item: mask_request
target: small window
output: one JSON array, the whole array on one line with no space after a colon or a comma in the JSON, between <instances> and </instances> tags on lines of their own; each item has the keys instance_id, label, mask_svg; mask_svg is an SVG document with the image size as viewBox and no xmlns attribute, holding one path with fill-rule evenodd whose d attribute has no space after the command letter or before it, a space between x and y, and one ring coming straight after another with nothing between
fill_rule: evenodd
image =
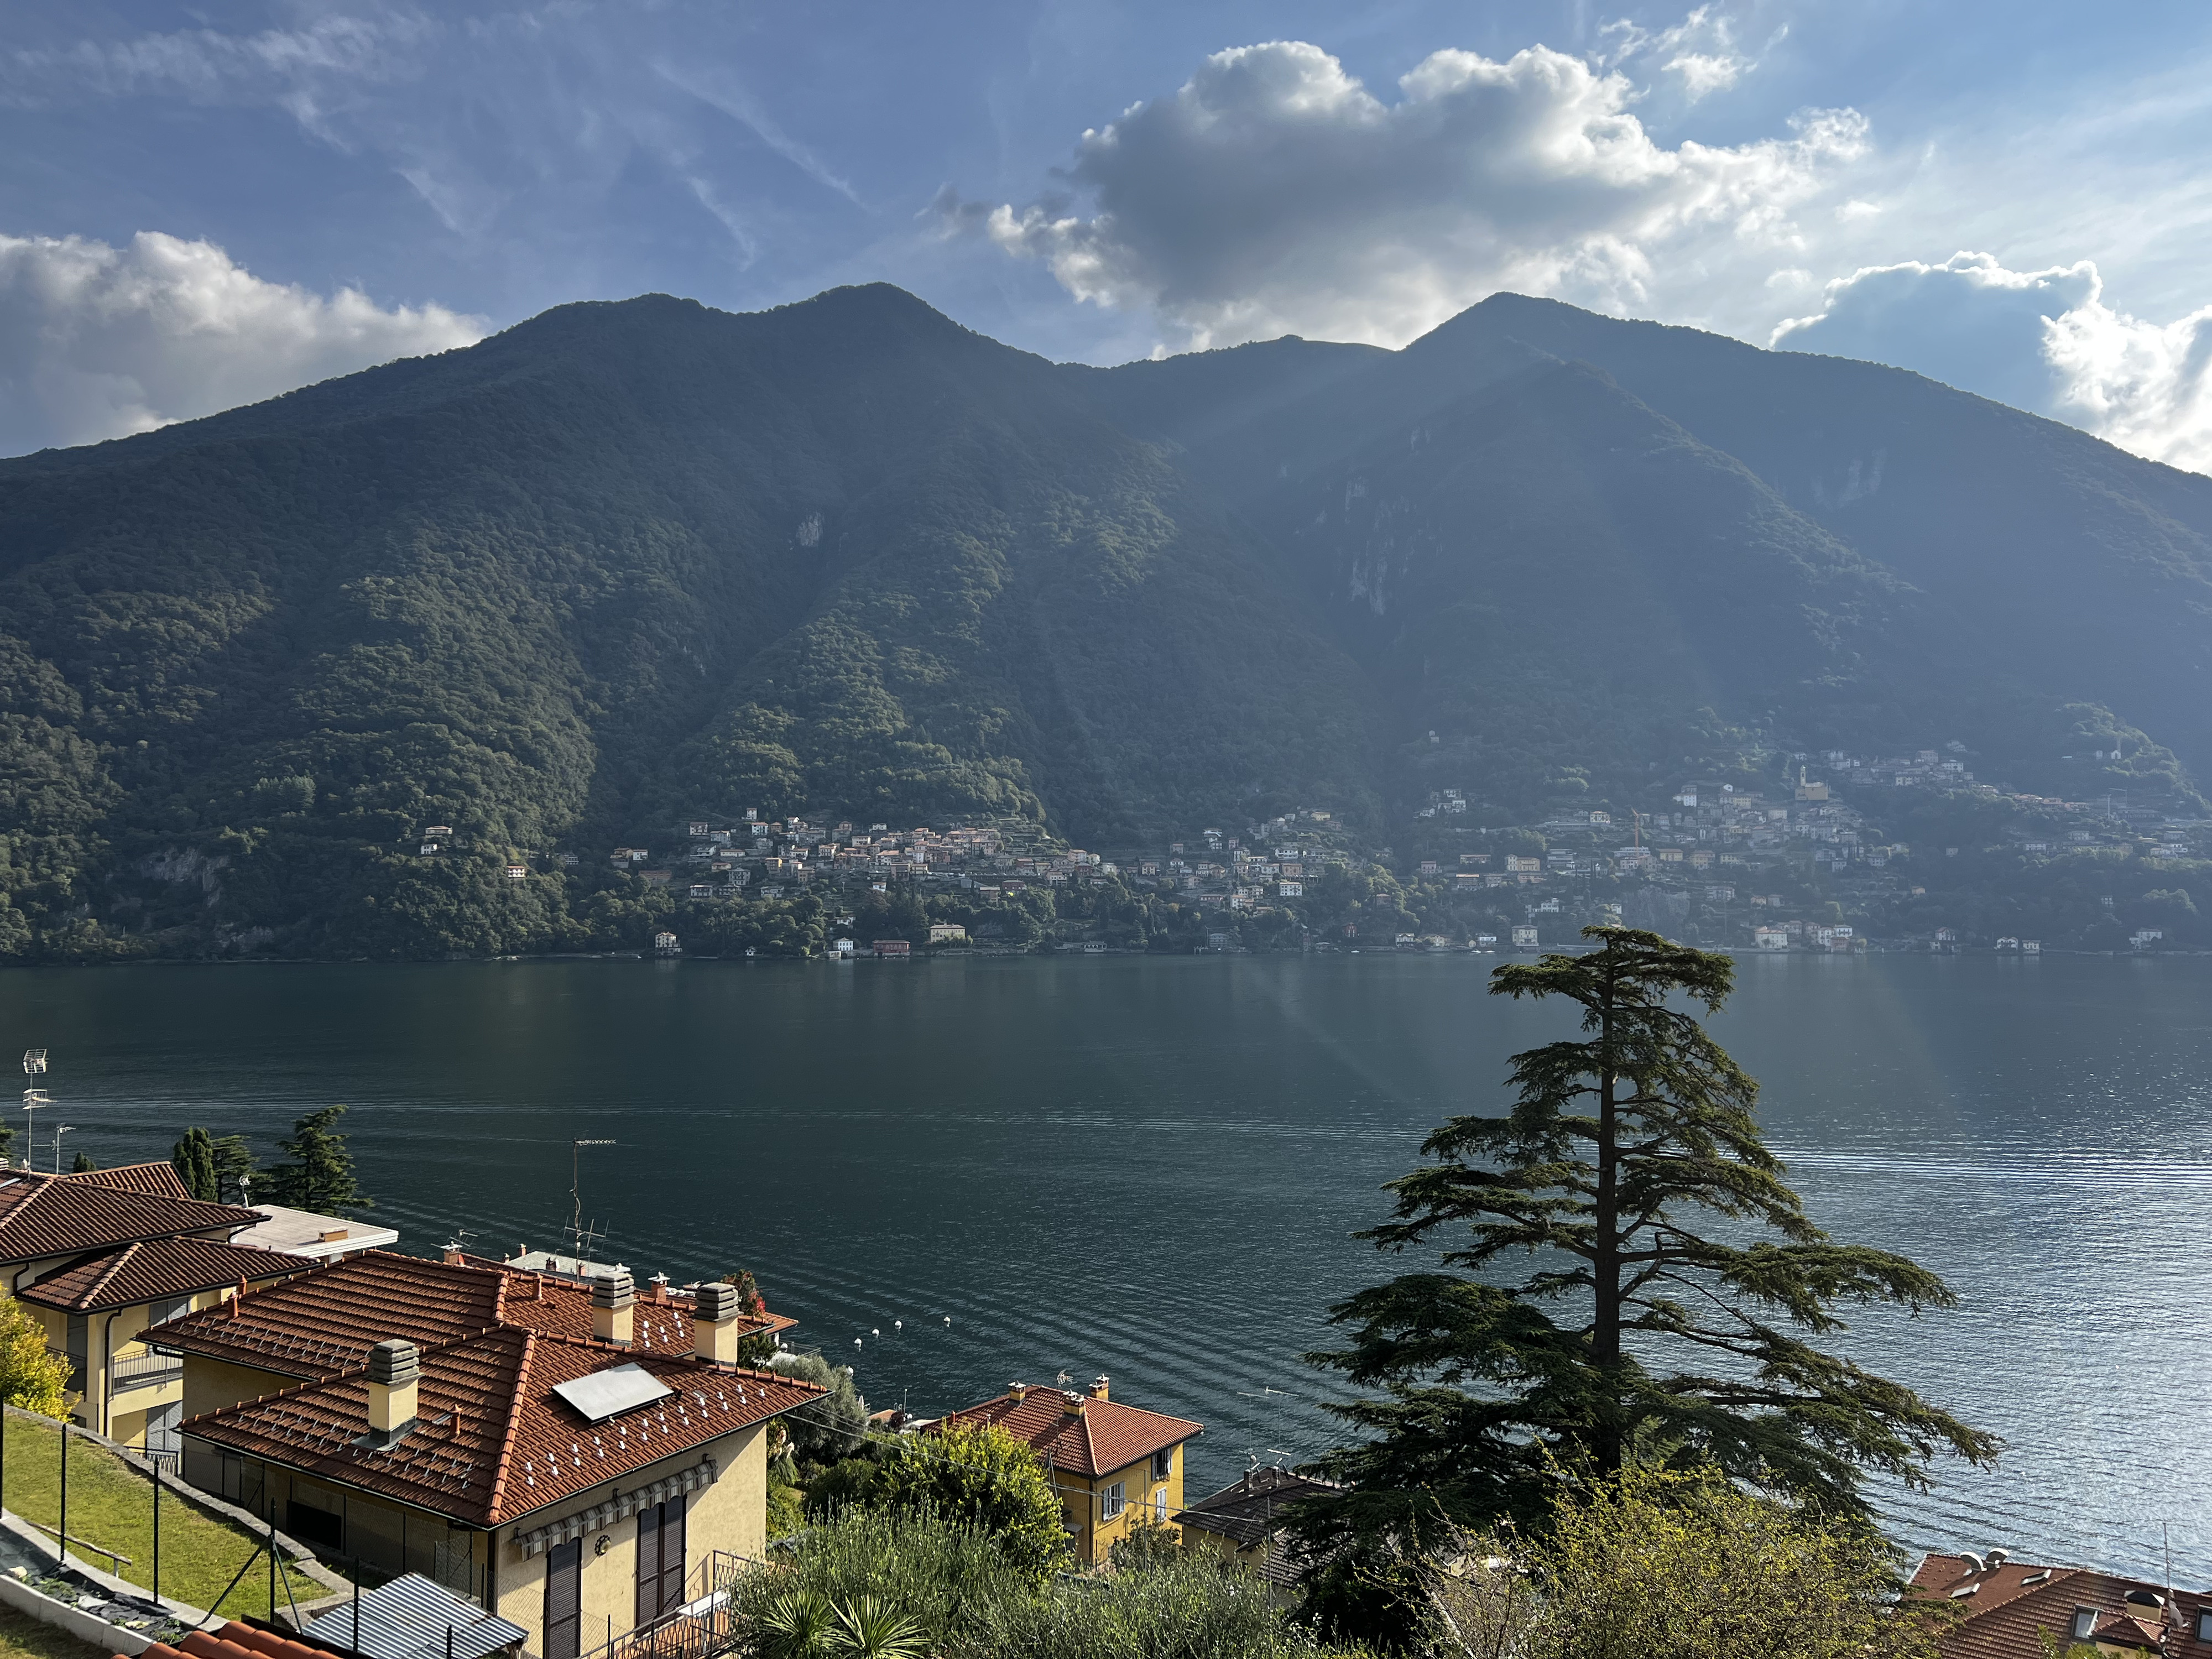
<instances>
[{"instance_id":1,"label":"small window","mask_svg":"<svg viewBox=\"0 0 2212 1659\"><path fill-rule=\"evenodd\" d=\"M2099 1617L2098 1612L2094 1607L2077 1607L2075 1612L2071 1629L2071 1638L2077 1641L2087 1639L2091 1636Z\"/></svg>"},{"instance_id":2,"label":"small window","mask_svg":"<svg viewBox=\"0 0 2212 1659\"><path fill-rule=\"evenodd\" d=\"M2198 1612L2197 1621L2197 1639L2200 1642L2212 1643L2212 1608Z\"/></svg>"},{"instance_id":3,"label":"small window","mask_svg":"<svg viewBox=\"0 0 2212 1659\"><path fill-rule=\"evenodd\" d=\"M1173 1460L1173 1448L1154 1453L1152 1458L1152 1476L1156 1482L1167 1480L1171 1473Z\"/></svg>"},{"instance_id":4,"label":"small window","mask_svg":"<svg viewBox=\"0 0 2212 1659\"><path fill-rule=\"evenodd\" d=\"M1104 1489L1102 1504L1102 1518L1110 1521L1121 1515L1127 1507L1124 1482L1115 1482Z\"/></svg>"}]
</instances>

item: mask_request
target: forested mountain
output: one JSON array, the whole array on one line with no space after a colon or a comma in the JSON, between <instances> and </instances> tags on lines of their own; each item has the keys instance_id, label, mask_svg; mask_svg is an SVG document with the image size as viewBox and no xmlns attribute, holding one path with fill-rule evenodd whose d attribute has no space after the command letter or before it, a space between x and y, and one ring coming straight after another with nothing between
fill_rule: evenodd
<instances>
[{"instance_id":1,"label":"forested mountain","mask_svg":"<svg viewBox=\"0 0 2212 1659\"><path fill-rule=\"evenodd\" d=\"M2212 480L2141 462L2081 434L1901 374L1501 296L1399 352L1289 340L1106 371L1048 363L963 330L901 291L877 285L745 316L661 297L558 308L467 350L390 366L140 438L0 462L0 952L76 955L256 944L296 951L412 955L544 948L586 938L605 883L550 873L504 885L508 858L574 852L591 870L617 842L662 845L689 815L1025 819L1107 848L1304 804L1380 832L1431 785L1461 786L1505 820L1565 797L1605 797L1738 754L1750 737L1816 749L1964 740L2016 787L2076 793L2112 781L2183 793L2212 762ZM471 856L425 863L414 843L428 823L451 824Z\"/></svg>"}]
</instances>

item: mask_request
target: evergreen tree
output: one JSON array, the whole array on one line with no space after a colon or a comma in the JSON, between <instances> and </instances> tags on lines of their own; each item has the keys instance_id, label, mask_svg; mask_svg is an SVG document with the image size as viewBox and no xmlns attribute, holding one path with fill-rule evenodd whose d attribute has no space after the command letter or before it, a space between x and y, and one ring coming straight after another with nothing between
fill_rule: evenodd
<instances>
[{"instance_id":1,"label":"evergreen tree","mask_svg":"<svg viewBox=\"0 0 2212 1659\"><path fill-rule=\"evenodd\" d=\"M337 1120L348 1109L336 1104L296 1120L292 1135L277 1142L288 1161L271 1166L264 1174L258 1195L266 1201L321 1213L374 1207L373 1200L360 1193L345 1137L334 1129Z\"/></svg>"},{"instance_id":2,"label":"evergreen tree","mask_svg":"<svg viewBox=\"0 0 2212 1659\"><path fill-rule=\"evenodd\" d=\"M260 1176L258 1164L245 1137L234 1134L215 1138L210 1144L214 1202L248 1203L252 1184Z\"/></svg>"},{"instance_id":3,"label":"evergreen tree","mask_svg":"<svg viewBox=\"0 0 2212 1659\"><path fill-rule=\"evenodd\" d=\"M1380 1395L1331 1408L1375 1437L1327 1455L1322 1468L1352 1489L1313 1506L1300 1524L1314 1543L1403 1547L1431 1522L1484 1523L1507 1517L1541 1523L1559 1466L1606 1479L1632 1462L1705 1462L1844 1517L1867 1513L1858 1481L1865 1470L1924 1486L1926 1463L1941 1452L1989 1463L1998 1442L1808 1340L1841 1330L1837 1302L1948 1308L1955 1299L1937 1277L1899 1255L1834 1242L1808 1218L1754 1121L1755 1084L1673 997L1717 1011L1731 988L1733 962L1641 931L1586 928L1595 951L1501 966L1492 974L1492 994L1564 998L1581 1007L1583 1039L1550 1042L1513 1057L1514 1104L1504 1115L1453 1117L1424 1143L1430 1164L1394 1182L1395 1218L1361 1236L1386 1251L1443 1243L1439 1266L1358 1292L1331 1312L1352 1333L1347 1347L1310 1357ZM1695 1231L1700 1212L1723 1221L1726 1240Z\"/></svg>"},{"instance_id":4,"label":"evergreen tree","mask_svg":"<svg viewBox=\"0 0 2212 1659\"><path fill-rule=\"evenodd\" d=\"M205 1127L193 1127L173 1146L171 1162L183 1186L192 1198L206 1202L218 1201L211 1139Z\"/></svg>"},{"instance_id":5,"label":"evergreen tree","mask_svg":"<svg viewBox=\"0 0 2212 1659\"><path fill-rule=\"evenodd\" d=\"M95 1170L98 1165L88 1152L81 1150L75 1154L71 1167L72 1173L83 1173Z\"/></svg>"}]
</instances>

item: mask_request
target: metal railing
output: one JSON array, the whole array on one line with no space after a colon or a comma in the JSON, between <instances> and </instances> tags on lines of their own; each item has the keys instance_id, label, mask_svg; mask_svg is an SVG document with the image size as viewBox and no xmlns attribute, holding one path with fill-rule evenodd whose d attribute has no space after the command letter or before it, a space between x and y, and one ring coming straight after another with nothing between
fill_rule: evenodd
<instances>
[{"instance_id":1,"label":"metal railing","mask_svg":"<svg viewBox=\"0 0 2212 1659\"><path fill-rule=\"evenodd\" d=\"M116 1392L159 1385L182 1378L183 1364L181 1356L143 1350L136 1354L127 1354L112 1361L110 1372L110 1388Z\"/></svg>"},{"instance_id":2,"label":"metal railing","mask_svg":"<svg viewBox=\"0 0 2212 1659\"><path fill-rule=\"evenodd\" d=\"M731 1651L738 1644L730 1593L739 1574L755 1565L750 1559L723 1551L712 1551L687 1577L687 1591L696 1583L699 1594L678 1609L646 1626L611 1636L604 1644L586 1651L582 1659L711 1659Z\"/></svg>"}]
</instances>

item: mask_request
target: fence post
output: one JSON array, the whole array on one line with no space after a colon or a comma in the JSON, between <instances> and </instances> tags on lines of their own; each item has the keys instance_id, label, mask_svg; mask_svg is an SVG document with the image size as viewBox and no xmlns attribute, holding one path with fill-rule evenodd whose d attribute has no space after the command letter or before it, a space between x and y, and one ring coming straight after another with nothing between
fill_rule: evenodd
<instances>
[{"instance_id":1,"label":"fence post","mask_svg":"<svg viewBox=\"0 0 2212 1659\"><path fill-rule=\"evenodd\" d=\"M57 1535L58 1565L66 1565L70 1419L65 1417L61 1419L59 1493L59 1515Z\"/></svg>"},{"instance_id":2,"label":"fence post","mask_svg":"<svg viewBox=\"0 0 2212 1659\"><path fill-rule=\"evenodd\" d=\"M157 1609L161 1601L161 1453L149 1450L149 1461L152 1468L154 1486L152 1523L152 1592Z\"/></svg>"},{"instance_id":3,"label":"fence post","mask_svg":"<svg viewBox=\"0 0 2212 1659\"><path fill-rule=\"evenodd\" d=\"M267 1547L269 1559L269 1617L273 1623L276 1610L276 1602L277 1565L275 1540L273 1482L269 1482L266 1468L264 1464L264 1481L268 1487Z\"/></svg>"}]
</instances>

